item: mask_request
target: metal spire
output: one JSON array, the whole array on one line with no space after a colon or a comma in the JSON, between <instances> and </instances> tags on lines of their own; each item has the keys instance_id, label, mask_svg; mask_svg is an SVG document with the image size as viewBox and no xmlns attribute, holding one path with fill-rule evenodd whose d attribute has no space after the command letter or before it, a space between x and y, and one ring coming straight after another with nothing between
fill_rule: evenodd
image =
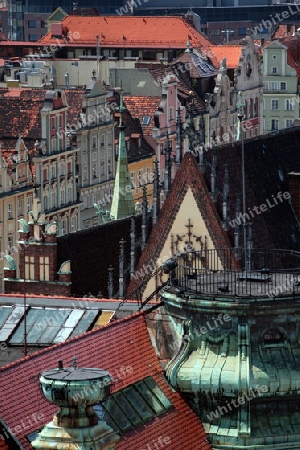
<instances>
[{"instance_id":1,"label":"metal spire","mask_svg":"<svg viewBox=\"0 0 300 450\"><path fill-rule=\"evenodd\" d=\"M120 114L119 131L119 151L116 171L114 191L110 214L112 219L116 220L133 215L134 213L134 204L129 173L125 137L125 129L123 115L125 108L123 104L123 99L122 92L120 92L120 105L119 110Z\"/></svg>"}]
</instances>

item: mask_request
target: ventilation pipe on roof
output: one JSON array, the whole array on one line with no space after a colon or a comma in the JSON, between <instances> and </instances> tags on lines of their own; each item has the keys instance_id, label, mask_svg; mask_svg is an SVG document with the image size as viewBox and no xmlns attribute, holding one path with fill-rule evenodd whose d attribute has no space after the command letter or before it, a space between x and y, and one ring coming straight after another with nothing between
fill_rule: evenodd
<instances>
[{"instance_id":1,"label":"ventilation pipe on roof","mask_svg":"<svg viewBox=\"0 0 300 450\"><path fill-rule=\"evenodd\" d=\"M62 360L58 362L60 370L54 369L43 372L40 378L42 392L45 398L51 403L59 407L59 409L53 417L53 421L47 424L32 443L33 449L46 450L56 448L88 448L91 450L97 450L104 447L105 442L105 448L114 449L119 437L111 427L102 419L100 420L93 406L99 404L106 399L110 393L112 381L111 375L106 370L95 368L78 368L74 360L72 367L61 368Z\"/></svg>"}]
</instances>

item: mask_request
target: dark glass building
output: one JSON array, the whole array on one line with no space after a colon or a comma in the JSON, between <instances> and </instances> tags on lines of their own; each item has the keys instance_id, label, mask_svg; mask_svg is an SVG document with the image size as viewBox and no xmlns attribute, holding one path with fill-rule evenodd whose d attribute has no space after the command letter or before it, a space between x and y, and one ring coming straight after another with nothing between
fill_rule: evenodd
<instances>
[{"instance_id":1,"label":"dark glass building","mask_svg":"<svg viewBox=\"0 0 300 450\"><path fill-rule=\"evenodd\" d=\"M8 3L8 18L9 38L13 40L28 40L37 41L44 33L40 30L45 27L44 22L56 8L61 7L66 13L78 8L96 8L99 14L117 14L116 10L120 8L123 4L123 0L85 0L81 2L75 2L68 0L11 0Z\"/></svg>"}]
</instances>

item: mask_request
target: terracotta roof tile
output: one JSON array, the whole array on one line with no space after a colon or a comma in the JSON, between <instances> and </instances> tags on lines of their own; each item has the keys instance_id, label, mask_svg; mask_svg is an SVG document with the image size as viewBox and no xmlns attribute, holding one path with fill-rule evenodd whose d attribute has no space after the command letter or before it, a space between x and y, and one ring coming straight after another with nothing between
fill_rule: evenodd
<instances>
[{"instance_id":1,"label":"terracotta roof tile","mask_svg":"<svg viewBox=\"0 0 300 450\"><path fill-rule=\"evenodd\" d=\"M287 64L294 68L296 71L299 78L300 76L300 62L299 64L300 56L300 46L299 37L295 36L288 36L281 40L280 39L280 43L287 47Z\"/></svg>"},{"instance_id":2,"label":"terracotta roof tile","mask_svg":"<svg viewBox=\"0 0 300 450\"><path fill-rule=\"evenodd\" d=\"M9 448L6 444L2 439L1 437L0 440L0 450L9 450Z\"/></svg>"},{"instance_id":3,"label":"terracotta roof tile","mask_svg":"<svg viewBox=\"0 0 300 450\"><path fill-rule=\"evenodd\" d=\"M40 110L43 104L45 92L45 90L39 89L15 89L0 89L0 138L17 138L21 135L27 138L36 139L40 138L41 130L41 123Z\"/></svg>"},{"instance_id":4,"label":"terracotta roof tile","mask_svg":"<svg viewBox=\"0 0 300 450\"><path fill-rule=\"evenodd\" d=\"M67 16L61 23L68 29L71 36L76 32L80 35L79 39L69 40L69 45L82 46L90 45L95 46L97 34L99 38L100 47L119 47L158 48L185 49L188 39L193 47L207 48L210 44L206 37L200 33L188 23L183 17L177 16L158 16L154 17L144 16L123 16L76 17L74 16ZM39 40L39 44L50 44L54 42L57 44L57 37L51 35L51 31ZM65 43L61 38L61 43Z\"/></svg>"},{"instance_id":5,"label":"terracotta roof tile","mask_svg":"<svg viewBox=\"0 0 300 450\"><path fill-rule=\"evenodd\" d=\"M243 46L241 45L219 45L217 46L211 46L211 49L215 55L219 63L223 60L221 59L226 58L226 64L227 68L235 68L238 66L242 51Z\"/></svg>"},{"instance_id":6,"label":"terracotta roof tile","mask_svg":"<svg viewBox=\"0 0 300 450\"><path fill-rule=\"evenodd\" d=\"M31 446L25 436L51 421L57 408L46 401L41 395L38 378L39 374L46 370L56 367L58 359L62 359L65 367L71 366L73 355L77 356L78 367L94 367L107 369L115 380L112 391L114 392L151 375L173 404L174 408L156 419L130 432L124 434L121 440L116 444L116 450L140 450L148 443L155 442L159 436L168 436L172 444L172 450L210 450L211 446L207 442L207 437L199 420L179 394L171 389L164 379L163 372L149 338L144 313L138 313L133 316L123 319L60 344L50 347L0 369L1 390L0 394L1 414L2 419L13 432L25 450L30 450ZM26 428L18 425L26 418L31 418L34 413L43 415L43 423L36 424L33 420L26 422ZM125 367L134 369L121 371Z\"/></svg>"},{"instance_id":7,"label":"terracotta roof tile","mask_svg":"<svg viewBox=\"0 0 300 450\"><path fill-rule=\"evenodd\" d=\"M193 89L192 85L192 81L188 73L186 72L181 73L181 72L177 70L175 66L171 65L167 67L163 66L158 67L157 65L153 64L148 66L149 69L157 82L161 83L165 76L172 74L176 77L177 81L177 89L178 97L181 98L181 103L187 106L187 104L190 100L190 92L193 91L194 104L197 108L201 109L206 107L205 102L197 95Z\"/></svg>"},{"instance_id":8,"label":"terracotta roof tile","mask_svg":"<svg viewBox=\"0 0 300 450\"><path fill-rule=\"evenodd\" d=\"M140 96L124 95L124 103L133 118L138 119L141 124L142 124L142 120L145 115L151 118L148 125L142 125L143 134L146 135L152 136L152 130L154 125L153 120L154 115L157 110L161 100L161 97Z\"/></svg>"}]
</instances>

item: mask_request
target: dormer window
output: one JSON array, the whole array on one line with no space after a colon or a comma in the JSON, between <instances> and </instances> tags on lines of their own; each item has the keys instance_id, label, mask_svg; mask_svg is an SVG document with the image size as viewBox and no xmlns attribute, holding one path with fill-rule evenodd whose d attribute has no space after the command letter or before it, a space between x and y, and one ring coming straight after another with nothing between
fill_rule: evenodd
<instances>
[{"instance_id":1,"label":"dormer window","mask_svg":"<svg viewBox=\"0 0 300 450\"><path fill-rule=\"evenodd\" d=\"M279 330L277 329L269 329L264 333L263 338L264 344L274 344L283 343L285 340L284 334Z\"/></svg>"}]
</instances>

